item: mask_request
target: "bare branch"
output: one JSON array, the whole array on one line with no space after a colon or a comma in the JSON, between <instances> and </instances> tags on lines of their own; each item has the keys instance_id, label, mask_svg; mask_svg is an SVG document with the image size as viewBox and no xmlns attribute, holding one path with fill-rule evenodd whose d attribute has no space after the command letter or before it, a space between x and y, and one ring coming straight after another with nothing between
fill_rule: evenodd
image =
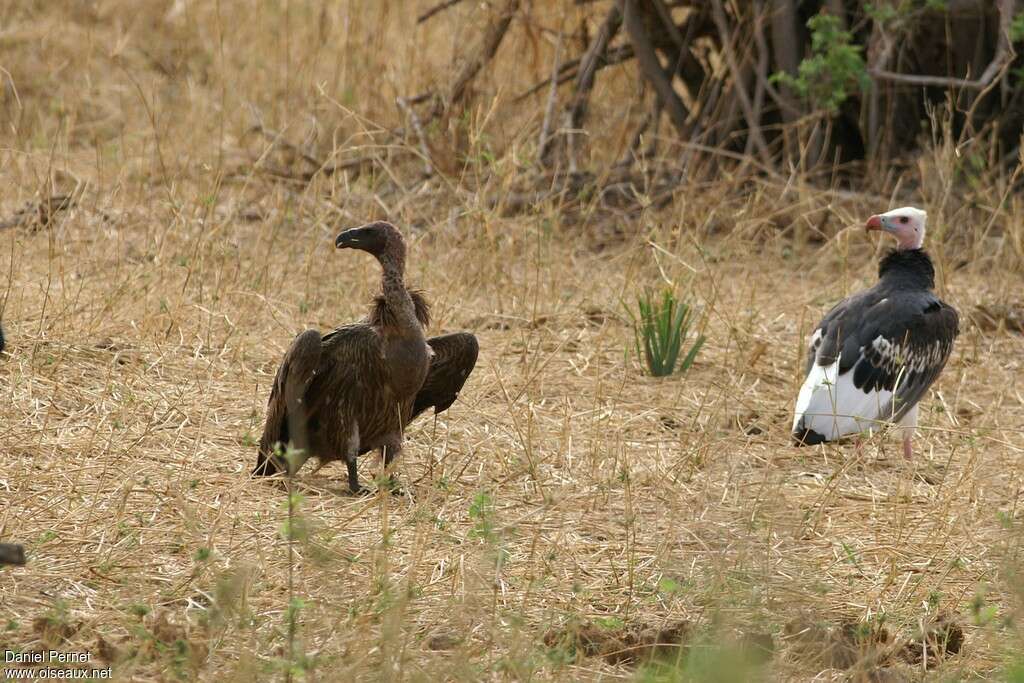
<instances>
[{"instance_id":1,"label":"bare branch","mask_svg":"<svg viewBox=\"0 0 1024 683\"><path fill-rule=\"evenodd\" d=\"M1001 76L1014 57L1015 53L1010 42L1009 33L1015 10L1016 0L997 0L1000 15L998 40L995 54L991 62L977 79L971 79L899 73L881 69L869 69L869 74L875 79L912 85L946 87L973 90L985 90L997 76Z\"/></svg>"},{"instance_id":2,"label":"bare branch","mask_svg":"<svg viewBox=\"0 0 1024 683\"><path fill-rule=\"evenodd\" d=\"M748 134L752 139L763 162L767 165L771 165L771 155L762 134L759 121L753 110L746 88L741 70L736 62L734 50L726 48L723 52L734 81L734 90L738 98L748 126ZM712 0L713 17L721 37L723 46L729 46L731 41L724 11L720 0Z\"/></svg>"},{"instance_id":3,"label":"bare branch","mask_svg":"<svg viewBox=\"0 0 1024 683\"><path fill-rule=\"evenodd\" d=\"M769 55L765 45L762 27L763 7L761 0L754 0L755 14L754 20L755 34L755 40L757 47L757 64L754 72L756 80L753 102L753 110L756 120L760 122L763 108L766 90L769 85L768 80ZM752 136L748 136L745 153L750 153L753 142Z\"/></svg>"},{"instance_id":4,"label":"bare branch","mask_svg":"<svg viewBox=\"0 0 1024 683\"><path fill-rule=\"evenodd\" d=\"M797 19L795 0L771 0L771 29L772 47L776 66L782 71L796 77L800 56L799 25ZM791 105L782 108L783 120L789 124L799 118L799 111ZM779 100L784 100L788 103L792 102L792 93L790 88L784 85Z\"/></svg>"},{"instance_id":5,"label":"bare branch","mask_svg":"<svg viewBox=\"0 0 1024 683\"><path fill-rule=\"evenodd\" d=\"M431 154L427 143L427 139L420 120L414 109L408 103L404 98L398 97L395 102L401 110L406 114L410 121L410 123L418 138L420 151L423 157L425 175L429 176L434 173L434 167L431 160Z\"/></svg>"},{"instance_id":6,"label":"bare branch","mask_svg":"<svg viewBox=\"0 0 1024 683\"><path fill-rule=\"evenodd\" d=\"M455 79L448 95L446 104L448 108L461 101L465 95L468 86L478 73L493 57L497 51L520 5L520 0L507 0L497 17L488 26L477 54L465 64Z\"/></svg>"},{"instance_id":7,"label":"bare branch","mask_svg":"<svg viewBox=\"0 0 1024 683\"><path fill-rule=\"evenodd\" d=\"M285 138L283 134L266 126L262 122L258 121L249 129L253 132L260 134L273 146L278 146L290 151L311 165L318 168L325 166L323 161L319 159L309 150Z\"/></svg>"},{"instance_id":8,"label":"bare branch","mask_svg":"<svg viewBox=\"0 0 1024 683\"><path fill-rule=\"evenodd\" d=\"M633 47L629 44L609 49L595 64L594 71L630 60L634 57ZM581 74L580 63L586 59L585 55L583 59L574 59L565 61L561 64L557 82L559 86L573 80L578 80ZM535 84L512 100L514 103L518 103L548 87L550 83L549 78Z\"/></svg>"},{"instance_id":9,"label":"bare branch","mask_svg":"<svg viewBox=\"0 0 1024 683\"><path fill-rule=\"evenodd\" d=\"M557 81L559 72L562 47L562 36L560 32L556 45L552 68L549 93L540 134L538 149L538 158L542 164L546 162L550 148L551 138L551 125L554 118L555 108L557 103L558 85Z\"/></svg>"},{"instance_id":10,"label":"bare branch","mask_svg":"<svg viewBox=\"0 0 1024 683\"><path fill-rule=\"evenodd\" d=\"M442 2L423 13L417 18L417 24L422 24L437 14L446 10L462 2L462 0L446 0Z\"/></svg>"},{"instance_id":11,"label":"bare branch","mask_svg":"<svg viewBox=\"0 0 1024 683\"><path fill-rule=\"evenodd\" d=\"M879 80L872 78L868 95L867 128L866 135L868 143L869 157L874 158L878 149L879 139L881 108L881 84ZM868 71L884 69L889 62L892 51L892 46L880 23L875 23L868 39Z\"/></svg>"},{"instance_id":12,"label":"bare branch","mask_svg":"<svg viewBox=\"0 0 1024 683\"><path fill-rule=\"evenodd\" d=\"M764 15L763 2L759 0L754 4L758 15L754 27L754 36L759 55L758 68L756 72L759 86L769 95L785 116L795 119L801 116L802 112L772 86L767 73L771 58L764 30Z\"/></svg>"},{"instance_id":13,"label":"bare branch","mask_svg":"<svg viewBox=\"0 0 1024 683\"><path fill-rule=\"evenodd\" d=\"M672 19L671 14L669 9L662 0L651 0L656 11L671 39L681 51L686 48L683 37L680 33L678 28Z\"/></svg>"},{"instance_id":14,"label":"bare branch","mask_svg":"<svg viewBox=\"0 0 1024 683\"><path fill-rule=\"evenodd\" d=\"M623 22L630 37L642 74L652 85L666 110L673 125L681 136L685 134L688 115L685 105L674 90L669 76L665 72L659 60L638 12L636 0L620 0L622 6Z\"/></svg>"},{"instance_id":15,"label":"bare branch","mask_svg":"<svg viewBox=\"0 0 1024 683\"><path fill-rule=\"evenodd\" d=\"M596 72L600 67L599 63L603 60L605 64L609 63L608 58L608 46L611 40L617 33L622 23L622 14L617 6L613 6L609 11L597 34L580 61L580 68L577 75L576 84L576 91L570 108L571 114L572 128L582 127L586 114L587 100L593 85Z\"/></svg>"}]
</instances>

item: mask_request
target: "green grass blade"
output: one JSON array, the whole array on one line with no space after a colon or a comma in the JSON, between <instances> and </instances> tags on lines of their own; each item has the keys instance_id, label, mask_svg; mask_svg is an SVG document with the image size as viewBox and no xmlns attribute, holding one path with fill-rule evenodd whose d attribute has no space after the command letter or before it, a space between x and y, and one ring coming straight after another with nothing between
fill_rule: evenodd
<instances>
[{"instance_id":1,"label":"green grass blade","mask_svg":"<svg viewBox=\"0 0 1024 683\"><path fill-rule=\"evenodd\" d=\"M706 336L700 335L685 358L680 368L680 372L685 372L691 367L695 360L697 355L705 342Z\"/></svg>"}]
</instances>

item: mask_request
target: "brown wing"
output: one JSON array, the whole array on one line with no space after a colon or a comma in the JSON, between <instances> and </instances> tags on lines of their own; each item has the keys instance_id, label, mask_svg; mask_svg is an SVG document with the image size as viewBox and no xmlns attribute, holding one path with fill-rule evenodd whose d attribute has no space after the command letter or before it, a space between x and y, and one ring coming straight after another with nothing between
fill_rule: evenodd
<instances>
[{"instance_id":1,"label":"brown wing","mask_svg":"<svg viewBox=\"0 0 1024 683\"><path fill-rule=\"evenodd\" d=\"M315 376L321 361L321 335L315 330L307 330L296 337L283 359L274 381L268 403L266 423L260 443L257 463L253 475L270 475L284 470L283 465L274 453L277 446L291 443L294 447L308 451L309 446L306 430L306 409L303 403L303 398L309 385Z\"/></svg>"},{"instance_id":2,"label":"brown wing","mask_svg":"<svg viewBox=\"0 0 1024 683\"><path fill-rule=\"evenodd\" d=\"M427 377L415 400L411 419L430 407L434 407L435 414L442 412L452 405L474 367L478 356L479 346L474 335L467 333L456 333L427 339L427 343L434 352Z\"/></svg>"},{"instance_id":3,"label":"brown wing","mask_svg":"<svg viewBox=\"0 0 1024 683\"><path fill-rule=\"evenodd\" d=\"M313 454L322 459L342 458L351 447L350 439L355 429L359 439L358 454L379 446L382 436L395 431L399 425L398 400L394 394L381 335L369 325L357 323L337 328L322 339L323 357L320 368L307 391L305 405L314 442Z\"/></svg>"}]
</instances>

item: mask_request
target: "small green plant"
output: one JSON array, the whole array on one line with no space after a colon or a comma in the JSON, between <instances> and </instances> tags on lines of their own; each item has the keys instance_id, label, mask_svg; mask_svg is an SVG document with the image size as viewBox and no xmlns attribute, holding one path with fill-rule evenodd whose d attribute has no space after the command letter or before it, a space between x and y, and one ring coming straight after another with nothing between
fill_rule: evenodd
<instances>
[{"instance_id":1,"label":"small green plant","mask_svg":"<svg viewBox=\"0 0 1024 683\"><path fill-rule=\"evenodd\" d=\"M594 619L594 623L603 628L609 630L620 630L625 627L625 623L621 618L614 616L609 616L607 617L602 617Z\"/></svg>"},{"instance_id":2,"label":"small green plant","mask_svg":"<svg viewBox=\"0 0 1024 683\"><path fill-rule=\"evenodd\" d=\"M484 491L480 491L474 497L470 505L468 513L474 524L469 533L469 537L482 540L493 554L493 560L496 568L500 570L505 564L509 557L509 553L504 544L505 537L507 530L499 528L496 518L495 503L490 494Z\"/></svg>"},{"instance_id":3,"label":"small green plant","mask_svg":"<svg viewBox=\"0 0 1024 683\"><path fill-rule=\"evenodd\" d=\"M802 98L831 113L835 113L850 95L853 89L865 90L870 86L870 80L860 46L852 44L852 33L843 29L840 19L825 13L815 15L808 20L807 25L811 32L812 44L812 56L803 60L799 65L797 77L781 71L772 75L771 80L789 86Z\"/></svg>"},{"instance_id":4,"label":"small green plant","mask_svg":"<svg viewBox=\"0 0 1024 683\"><path fill-rule=\"evenodd\" d=\"M129 613L140 619L147 615L151 610L150 606L140 603L132 603L126 608Z\"/></svg>"},{"instance_id":5,"label":"small green plant","mask_svg":"<svg viewBox=\"0 0 1024 683\"><path fill-rule=\"evenodd\" d=\"M490 542L498 540L493 519L494 513L494 505L491 496L486 492L481 491L475 495L469 508L469 516L474 522L474 526L469 535Z\"/></svg>"},{"instance_id":6,"label":"small green plant","mask_svg":"<svg viewBox=\"0 0 1024 683\"><path fill-rule=\"evenodd\" d=\"M978 593L973 598L969 606L973 621L976 626L984 626L993 622L998 615L998 606L993 604L986 604L985 597L982 593Z\"/></svg>"},{"instance_id":7,"label":"small green plant","mask_svg":"<svg viewBox=\"0 0 1024 683\"><path fill-rule=\"evenodd\" d=\"M634 326L635 343L638 356L644 358L651 375L658 377L671 375L678 370L683 373L691 367L705 341L704 335L698 335L695 341L680 362L680 357L694 319L694 311L691 305L680 299L674 290L665 288L659 298L649 290L638 298L638 309L636 314L630 311Z\"/></svg>"}]
</instances>

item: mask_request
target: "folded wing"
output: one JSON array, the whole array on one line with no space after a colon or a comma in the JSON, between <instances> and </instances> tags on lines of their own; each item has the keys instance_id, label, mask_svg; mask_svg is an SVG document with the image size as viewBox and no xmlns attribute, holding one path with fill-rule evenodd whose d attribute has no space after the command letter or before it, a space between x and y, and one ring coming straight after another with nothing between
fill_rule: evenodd
<instances>
[{"instance_id":1,"label":"folded wing","mask_svg":"<svg viewBox=\"0 0 1024 683\"><path fill-rule=\"evenodd\" d=\"M413 418L428 408L433 407L436 414L442 412L452 405L474 367L478 356L479 346L474 335L467 333L455 333L431 338L426 341L433 351L428 375L415 399L412 415Z\"/></svg>"},{"instance_id":2,"label":"folded wing","mask_svg":"<svg viewBox=\"0 0 1024 683\"><path fill-rule=\"evenodd\" d=\"M260 442L257 463L253 473L257 475L271 474L282 469L274 454L277 444L287 445L291 442L294 447L307 450L309 445L305 431L306 419L305 394L316 373L321 361L321 335L315 330L307 330L296 337L281 363L271 389L264 431Z\"/></svg>"}]
</instances>

